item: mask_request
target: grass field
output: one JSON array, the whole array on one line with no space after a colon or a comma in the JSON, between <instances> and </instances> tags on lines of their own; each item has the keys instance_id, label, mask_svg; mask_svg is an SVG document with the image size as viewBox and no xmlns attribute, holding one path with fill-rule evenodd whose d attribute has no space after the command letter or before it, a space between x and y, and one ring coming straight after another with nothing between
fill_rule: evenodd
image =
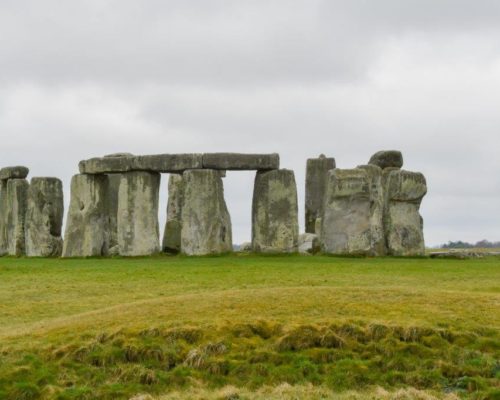
<instances>
[{"instance_id":1,"label":"grass field","mask_svg":"<svg viewBox=\"0 0 500 400\"><path fill-rule=\"evenodd\" d=\"M271 399L333 398L414 399L451 398L500 399L500 257L468 260L382 258L378 259L293 256L233 256L199 258L169 257L126 259L46 259L0 258L0 399L126 399L130 398L193 399Z\"/></svg>"}]
</instances>

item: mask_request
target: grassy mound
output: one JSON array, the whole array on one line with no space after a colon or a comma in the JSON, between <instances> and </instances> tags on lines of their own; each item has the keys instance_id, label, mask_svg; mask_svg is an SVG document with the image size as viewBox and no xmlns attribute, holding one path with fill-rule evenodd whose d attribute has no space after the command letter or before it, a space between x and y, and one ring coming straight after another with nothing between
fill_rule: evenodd
<instances>
[{"instance_id":1,"label":"grassy mound","mask_svg":"<svg viewBox=\"0 0 500 400\"><path fill-rule=\"evenodd\" d=\"M0 259L0 399L147 399L149 395L164 399L327 398L333 393L342 393L341 398L422 399L463 397L477 399L498 398L500 373L499 296L500 260L493 258L474 260L383 259L346 259L322 257L229 257L197 258L168 257L152 259L64 260Z\"/></svg>"}]
</instances>

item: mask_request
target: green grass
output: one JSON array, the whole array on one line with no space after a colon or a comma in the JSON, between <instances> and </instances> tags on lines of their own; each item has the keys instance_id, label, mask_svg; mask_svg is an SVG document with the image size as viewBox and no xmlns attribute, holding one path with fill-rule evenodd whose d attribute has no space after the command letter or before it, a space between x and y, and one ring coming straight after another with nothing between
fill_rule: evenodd
<instances>
[{"instance_id":1,"label":"green grass","mask_svg":"<svg viewBox=\"0 0 500 400\"><path fill-rule=\"evenodd\" d=\"M386 258L377 259L292 256L247 256L201 257L203 258L169 257L125 259L0 259L0 399L121 399L144 393L163 398L327 398L323 393L342 392L345 398L357 398L351 391L374 398L426 398L452 396L475 399L500 398L500 352L500 259L494 257L470 260L445 260ZM280 389L285 384L290 385L289 393Z\"/></svg>"}]
</instances>

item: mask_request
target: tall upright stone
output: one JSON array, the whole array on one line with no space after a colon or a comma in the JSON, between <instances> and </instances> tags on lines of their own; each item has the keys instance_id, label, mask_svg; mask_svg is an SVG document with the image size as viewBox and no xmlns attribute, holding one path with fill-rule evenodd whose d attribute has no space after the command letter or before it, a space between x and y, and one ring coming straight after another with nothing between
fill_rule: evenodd
<instances>
[{"instance_id":1,"label":"tall upright stone","mask_svg":"<svg viewBox=\"0 0 500 400\"><path fill-rule=\"evenodd\" d=\"M375 165L362 165L357 167L364 170L365 170L368 176L370 187L370 219L371 241L371 248L368 254L374 256L386 255L386 248L383 223L384 207L384 193L382 181L382 169Z\"/></svg>"},{"instance_id":2,"label":"tall upright stone","mask_svg":"<svg viewBox=\"0 0 500 400\"><path fill-rule=\"evenodd\" d=\"M371 253L372 247L370 177L365 169L334 169L329 172L329 176L325 200L325 204L320 237L322 250L326 253L341 255L367 255Z\"/></svg>"},{"instance_id":3,"label":"tall upright stone","mask_svg":"<svg viewBox=\"0 0 500 400\"><path fill-rule=\"evenodd\" d=\"M182 213L182 209L184 194L184 181L182 175L178 174L171 174L169 178L168 187L167 219L165 227L162 245L162 251L176 254L181 251Z\"/></svg>"},{"instance_id":4,"label":"tall upright stone","mask_svg":"<svg viewBox=\"0 0 500 400\"><path fill-rule=\"evenodd\" d=\"M32 178L28 192L28 199L26 217L25 235L26 241L26 255L33 257L41 257L60 256L62 253L63 241L61 235L64 208L62 182L56 178L38 178Z\"/></svg>"},{"instance_id":5,"label":"tall upright stone","mask_svg":"<svg viewBox=\"0 0 500 400\"><path fill-rule=\"evenodd\" d=\"M147 172L135 171L121 174L121 178L118 195L117 232L119 254L125 256L141 256L154 254L160 252L159 237L158 206L159 198L160 174L155 172Z\"/></svg>"},{"instance_id":6,"label":"tall upright stone","mask_svg":"<svg viewBox=\"0 0 500 400\"><path fill-rule=\"evenodd\" d=\"M14 178L2 181L2 241L3 246L2 253L17 256L25 255L25 222L27 206L27 201L29 184L27 180Z\"/></svg>"},{"instance_id":7,"label":"tall upright stone","mask_svg":"<svg viewBox=\"0 0 500 400\"><path fill-rule=\"evenodd\" d=\"M224 198L223 182L220 174L217 170L205 169L203 170L188 170L183 173L184 188L183 193L183 202L181 214L181 252L188 255L202 255L223 253L232 251L232 232L230 216Z\"/></svg>"},{"instance_id":8,"label":"tall upright stone","mask_svg":"<svg viewBox=\"0 0 500 400\"><path fill-rule=\"evenodd\" d=\"M257 172L254 185L252 212L252 247L255 252L272 253L278 253L297 252L299 231L298 224L298 209L296 184L293 171L285 169Z\"/></svg>"},{"instance_id":9,"label":"tall upright stone","mask_svg":"<svg viewBox=\"0 0 500 400\"><path fill-rule=\"evenodd\" d=\"M63 257L79 257L102 256L108 254L109 242L109 218L107 208L107 203L108 177L105 175L93 175L80 174L72 176L71 185L71 196L66 225L63 248Z\"/></svg>"},{"instance_id":10,"label":"tall upright stone","mask_svg":"<svg viewBox=\"0 0 500 400\"><path fill-rule=\"evenodd\" d=\"M317 218L321 218L323 211L324 198L328 179L328 171L335 168L336 164L334 158L327 158L322 154L317 158L312 158L307 160L306 171L305 204L305 231L308 233L316 233L315 227Z\"/></svg>"},{"instance_id":11,"label":"tall upright stone","mask_svg":"<svg viewBox=\"0 0 500 400\"><path fill-rule=\"evenodd\" d=\"M108 181L106 197L106 206L108 215L109 231L109 249L108 251L109 255L119 255L118 232L118 225L117 221L118 217L118 205L119 191L121 179L121 174L108 174Z\"/></svg>"},{"instance_id":12,"label":"tall upright stone","mask_svg":"<svg viewBox=\"0 0 500 400\"><path fill-rule=\"evenodd\" d=\"M421 173L402 170L391 170L387 175L385 181L385 194L386 198L385 202L384 223L385 234L388 254L395 256L421 256L425 254L425 245L423 231L423 220L419 212L421 201L427 192L426 179Z\"/></svg>"},{"instance_id":13,"label":"tall upright stone","mask_svg":"<svg viewBox=\"0 0 500 400\"><path fill-rule=\"evenodd\" d=\"M8 242L7 229L6 217L7 217L7 180L0 180L0 256L6 255L7 253Z\"/></svg>"}]
</instances>

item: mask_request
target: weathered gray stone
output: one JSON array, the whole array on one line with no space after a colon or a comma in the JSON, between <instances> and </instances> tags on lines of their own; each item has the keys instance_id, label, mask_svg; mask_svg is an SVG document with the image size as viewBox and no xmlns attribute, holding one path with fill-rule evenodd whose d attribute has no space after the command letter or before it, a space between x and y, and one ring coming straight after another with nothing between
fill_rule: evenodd
<instances>
[{"instance_id":1,"label":"weathered gray stone","mask_svg":"<svg viewBox=\"0 0 500 400\"><path fill-rule=\"evenodd\" d=\"M427 189L425 177L420 173L401 170L392 170L386 178L385 196L386 195L384 218L384 227L388 254L396 256L421 256L425 254L425 247L423 231L423 221L420 215L419 210L422 199L427 192Z\"/></svg>"},{"instance_id":2,"label":"weathered gray stone","mask_svg":"<svg viewBox=\"0 0 500 400\"><path fill-rule=\"evenodd\" d=\"M252 250L252 243L250 242L244 242L240 245L239 250L239 252L251 252Z\"/></svg>"},{"instance_id":3,"label":"weathered gray stone","mask_svg":"<svg viewBox=\"0 0 500 400\"><path fill-rule=\"evenodd\" d=\"M297 192L294 174L291 170L282 169L264 172L257 172L254 185L252 212L252 245L255 252L273 253L292 252L298 252L298 215Z\"/></svg>"},{"instance_id":4,"label":"weathered gray stone","mask_svg":"<svg viewBox=\"0 0 500 400\"><path fill-rule=\"evenodd\" d=\"M171 174L169 178L168 187L167 219L164 232L162 248L164 252L174 253L175 254L181 251L182 212L183 199L184 195L184 181L182 175L178 174Z\"/></svg>"},{"instance_id":5,"label":"weathered gray stone","mask_svg":"<svg viewBox=\"0 0 500 400\"><path fill-rule=\"evenodd\" d=\"M375 165L362 165L357 167L364 170L367 172L370 185L370 218L371 240L371 248L368 255L375 256L380 256L386 254L386 248L383 223L384 207L385 202L382 180L382 172L381 168Z\"/></svg>"},{"instance_id":6,"label":"weathered gray stone","mask_svg":"<svg viewBox=\"0 0 500 400\"><path fill-rule=\"evenodd\" d=\"M96 158L80 161L79 166L80 172L90 174L115 173L119 173L135 171L142 171L166 173L178 173L188 169L195 169L202 168L202 154L165 154L140 156L120 155L119 154L106 157Z\"/></svg>"},{"instance_id":7,"label":"weathered gray stone","mask_svg":"<svg viewBox=\"0 0 500 400\"><path fill-rule=\"evenodd\" d=\"M20 256L25 254L25 221L27 205L27 200L29 184L25 179L10 179L1 181L0 206L0 255L9 255Z\"/></svg>"},{"instance_id":8,"label":"weathered gray stone","mask_svg":"<svg viewBox=\"0 0 500 400\"><path fill-rule=\"evenodd\" d=\"M372 244L370 223L371 211L370 179L366 170L362 169L335 169L330 171L325 199L325 203L321 231L321 247L324 253L343 255L367 255L371 253Z\"/></svg>"},{"instance_id":9,"label":"weathered gray stone","mask_svg":"<svg viewBox=\"0 0 500 400\"><path fill-rule=\"evenodd\" d=\"M335 168L335 158L326 158L323 154L316 158L308 159L306 167L305 207L305 229L306 233L316 233L315 229L316 219L321 217L323 210L325 191L328 178L328 171Z\"/></svg>"},{"instance_id":10,"label":"weathered gray stone","mask_svg":"<svg viewBox=\"0 0 500 400\"><path fill-rule=\"evenodd\" d=\"M104 175L90 175L80 174L73 176L71 183L71 196L66 225L63 248L63 257L86 257L107 255L109 243L109 219L106 200L108 188L108 176Z\"/></svg>"},{"instance_id":11,"label":"weathered gray stone","mask_svg":"<svg viewBox=\"0 0 500 400\"><path fill-rule=\"evenodd\" d=\"M154 254L160 252L159 239L158 206L159 198L160 174L156 173L136 171L121 174L121 178L118 197L117 230L119 254L125 256L138 256Z\"/></svg>"},{"instance_id":12,"label":"weathered gray stone","mask_svg":"<svg viewBox=\"0 0 500 400\"><path fill-rule=\"evenodd\" d=\"M401 168L403 165L403 157L401 152L396 150L384 150L376 153L370 158L368 164L375 165L383 169L390 167Z\"/></svg>"},{"instance_id":13,"label":"weathered gray stone","mask_svg":"<svg viewBox=\"0 0 500 400\"><path fill-rule=\"evenodd\" d=\"M298 242L298 249L299 253L304 254L315 254L320 251L320 245L318 237L316 234L308 233L303 234L299 235Z\"/></svg>"},{"instance_id":14,"label":"weathered gray stone","mask_svg":"<svg viewBox=\"0 0 500 400\"><path fill-rule=\"evenodd\" d=\"M214 170L188 170L183 173L184 187L184 202L182 210L181 252L188 255L199 255L223 253L232 251L232 232L230 216L224 199L223 184L219 172Z\"/></svg>"},{"instance_id":15,"label":"weathered gray stone","mask_svg":"<svg viewBox=\"0 0 500 400\"><path fill-rule=\"evenodd\" d=\"M118 235L118 227L117 223L118 213L118 203L119 191L121 179L121 174L108 174L108 183L106 195L106 207L108 215L109 231L109 245L108 254L113 256L119 254Z\"/></svg>"},{"instance_id":16,"label":"weathered gray stone","mask_svg":"<svg viewBox=\"0 0 500 400\"><path fill-rule=\"evenodd\" d=\"M45 178L37 177L32 179L29 187L25 229L26 247L26 255L33 257L40 257L61 256L63 244L62 236L62 225L64 209L62 181L57 178Z\"/></svg>"},{"instance_id":17,"label":"weathered gray stone","mask_svg":"<svg viewBox=\"0 0 500 400\"><path fill-rule=\"evenodd\" d=\"M27 167L21 166L13 166L11 167L5 167L1 169L0 170L0 180L15 179L24 179L28 176L29 170Z\"/></svg>"},{"instance_id":18,"label":"weathered gray stone","mask_svg":"<svg viewBox=\"0 0 500 400\"><path fill-rule=\"evenodd\" d=\"M279 168L279 155L275 153L269 154L254 154L232 153L205 153L203 156L203 168L221 170L271 170Z\"/></svg>"}]
</instances>

